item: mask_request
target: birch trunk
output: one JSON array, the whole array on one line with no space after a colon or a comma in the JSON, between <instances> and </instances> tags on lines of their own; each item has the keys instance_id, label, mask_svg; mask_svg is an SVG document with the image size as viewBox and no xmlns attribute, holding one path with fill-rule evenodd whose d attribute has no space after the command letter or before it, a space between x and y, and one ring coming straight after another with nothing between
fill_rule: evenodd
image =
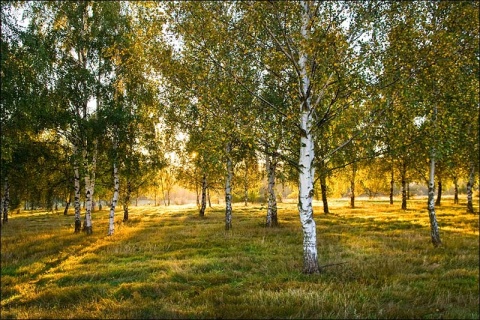
<instances>
[{"instance_id":1,"label":"birch trunk","mask_svg":"<svg viewBox=\"0 0 480 320\"><path fill-rule=\"evenodd\" d=\"M93 201L95 182L95 176L97 156L97 146L95 141L94 144L94 150L91 164L89 166L88 159L88 153L84 150L84 161L85 175L84 179L85 183L85 200L86 206L84 231L89 235L93 233L92 218L91 214L92 214Z\"/></svg>"},{"instance_id":2,"label":"birch trunk","mask_svg":"<svg viewBox=\"0 0 480 320\"><path fill-rule=\"evenodd\" d=\"M435 202L434 197L435 195L434 184L435 164L434 151L432 154L430 161L430 172L428 188L428 210L430 222L431 232L431 236L432 242L435 247L441 245L438 223L437 222L435 210Z\"/></svg>"},{"instance_id":3,"label":"birch trunk","mask_svg":"<svg viewBox=\"0 0 480 320\"><path fill-rule=\"evenodd\" d=\"M323 206L323 210L325 214L329 214L329 210L327 193L326 176L322 174L321 174L320 178L321 194Z\"/></svg>"},{"instance_id":4,"label":"birch trunk","mask_svg":"<svg viewBox=\"0 0 480 320\"><path fill-rule=\"evenodd\" d=\"M317 273L320 271L318 260L316 238L316 225L313 216L313 208L312 203L314 192L314 141L312 133L312 117L313 109L311 101L310 84L310 80L307 73L307 58L306 48L300 50L298 63L299 67L301 101L300 106L300 128L301 132L299 156L299 197L298 206L300 219L303 231L303 257L304 263L303 272L308 274ZM309 5L305 0L300 3L302 8L301 35L304 41L308 41L310 36L310 10Z\"/></svg>"},{"instance_id":5,"label":"birch trunk","mask_svg":"<svg viewBox=\"0 0 480 320\"><path fill-rule=\"evenodd\" d=\"M68 215L68 211L71 203L72 197L71 192L69 192L69 197L66 202L66 205L64 209L64 215Z\"/></svg>"},{"instance_id":6,"label":"birch trunk","mask_svg":"<svg viewBox=\"0 0 480 320\"><path fill-rule=\"evenodd\" d=\"M390 201L390 205L393 205L394 186L394 171L393 162L392 165L391 175L390 188L390 198L389 196Z\"/></svg>"},{"instance_id":7,"label":"birch trunk","mask_svg":"<svg viewBox=\"0 0 480 320\"><path fill-rule=\"evenodd\" d=\"M244 186L244 205L247 206L248 206L248 168L247 161L245 161L245 169L244 182L243 180Z\"/></svg>"},{"instance_id":8,"label":"birch trunk","mask_svg":"<svg viewBox=\"0 0 480 320\"><path fill-rule=\"evenodd\" d=\"M475 168L473 164L473 162L471 165L468 182L467 183L467 213L474 213L473 202L473 189L475 172Z\"/></svg>"},{"instance_id":9,"label":"birch trunk","mask_svg":"<svg viewBox=\"0 0 480 320\"><path fill-rule=\"evenodd\" d=\"M115 230L114 217L115 213L115 209L118 201L119 195L119 174L116 162L113 163L114 183L114 191L112 200L110 208L109 219L109 228L108 235L113 235Z\"/></svg>"},{"instance_id":10,"label":"birch trunk","mask_svg":"<svg viewBox=\"0 0 480 320\"><path fill-rule=\"evenodd\" d=\"M74 159L74 165L73 163L74 171L74 211L75 231L73 232L77 233L81 231L81 214L80 191L80 181L79 166L77 156L77 149L75 146Z\"/></svg>"},{"instance_id":11,"label":"birch trunk","mask_svg":"<svg viewBox=\"0 0 480 320\"><path fill-rule=\"evenodd\" d=\"M131 195L131 184L129 180L127 180L127 185L125 197L123 205L123 212L124 210L123 220L124 222L128 221L129 215L129 206Z\"/></svg>"},{"instance_id":12,"label":"birch trunk","mask_svg":"<svg viewBox=\"0 0 480 320\"><path fill-rule=\"evenodd\" d=\"M229 231L232 227L232 204L231 183L233 175L233 166L232 161L230 155L231 149L231 145L227 143L226 150L227 158L226 163L227 171L225 187L225 201L226 205L225 218L225 229Z\"/></svg>"},{"instance_id":13,"label":"birch trunk","mask_svg":"<svg viewBox=\"0 0 480 320\"><path fill-rule=\"evenodd\" d=\"M202 179L201 198L201 204L199 213L200 217L204 217L205 216L206 202L206 196L207 184L206 175L204 172Z\"/></svg>"},{"instance_id":14,"label":"birch trunk","mask_svg":"<svg viewBox=\"0 0 480 320\"><path fill-rule=\"evenodd\" d=\"M357 169L357 167L355 163L352 166L352 171L351 188L351 199L350 204L351 208L354 208L355 206L355 181Z\"/></svg>"},{"instance_id":15,"label":"birch trunk","mask_svg":"<svg viewBox=\"0 0 480 320\"><path fill-rule=\"evenodd\" d=\"M402 202L401 206L402 210L406 210L407 208L407 199L406 180L406 164L404 163L402 164L401 175L402 194Z\"/></svg>"},{"instance_id":16,"label":"birch trunk","mask_svg":"<svg viewBox=\"0 0 480 320\"><path fill-rule=\"evenodd\" d=\"M8 177L5 177L4 182L4 186L3 205L3 220L2 218L3 223L7 223L8 222L9 204L10 200L9 189L10 189L9 184Z\"/></svg>"},{"instance_id":17,"label":"birch trunk","mask_svg":"<svg viewBox=\"0 0 480 320\"><path fill-rule=\"evenodd\" d=\"M266 160L266 166L268 178L268 189L267 187L268 195L268 204L266 222L266 227L276 227L278 224L277 211L277 207L275 189L275 178L276 168L277 162L276 164L276 159L267 155Z\"/></svg>"},{"instance_id":18,"label":"birch trunk","mask_svg":"<svg viewBox=\"0 0 480 320\"><path fill-rule=\"evenodd\" d=\"M313 216L313 210L312 201L314 193L314 169L313 165L314 153L313 137L310 131L311 125L310 112L302 112L301 122L301 126L303 134L300 140L300 153L299 164L300 168L299 177L299 197L298 206L300 218L304 236L303 240L304 262L303 272L309 274L319 272L316 242L316 225Z\"/></svg>"},{"instance_id":19,"label":"birch trunk","mask_svg":"<svg viewBox=\"0 0 480 320\"><path fill-rule=\"evenodd\" d=\"M441 206L442 187L442 183L440 179L438 180L438 184L437 197L435 203L436 206Z\"/></svg>"},{"instance_id":20,"label":"birch trunk","mask_svg":"<svg viewBox=\"0 0 480 320\"><path fill-rule=\"evenodd\" d=\"M454 204L458 204L459 203L458 192L458 177L456 175L453 177L454 187Z\"/></svg>"}]
</instances>

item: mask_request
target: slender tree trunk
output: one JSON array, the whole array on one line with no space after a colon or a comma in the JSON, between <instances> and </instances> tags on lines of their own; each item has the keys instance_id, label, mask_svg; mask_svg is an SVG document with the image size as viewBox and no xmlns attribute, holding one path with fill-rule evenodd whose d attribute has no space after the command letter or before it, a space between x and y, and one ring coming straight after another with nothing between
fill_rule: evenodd
<instances>
[{"instance_id":1,"label":"slender tree trunk","mask_svg":"<svg viewBox=\"0 0 480 320\"><path fill-rule=\"evenodd\" d=\"M436 206L441 206L442 187L442 183L440 178L439 177L438 182L437 186L438 184L437 197L435 203Z\"/></svg>"},{"instance_id":2,"label":"slender tree trunk","mask_svg":"<svg viewBox=\"0 0 480 320\"><path fill-rule=\"evenodd\" d=\"M351 199L350 204L351 208L354 208L355 206L355 181L357 169L357 167L356 163L353 163L352 167L352 171L351 188Z\"/></svg>"},{"instance_id":3,"label":"slender tree trunk","mask_svg":"<svg viewBox=\"0 0 480 320\"><path fill-rule=\"evenodd\" d=\"M74 162L73 166L74 168L74 211L75 231L73 232L77 233L81 231L81 214L80 191L80 178L79 169L77 149L75 147Z\"/></svg>"},{"instance_id":4,"label":"slender tree trunk","mask_svg":"<svg viewBox=\"0 0 480 320\"><path fill-rule=\"evenodd\" d=\"M113 163L114 179L114 191L112 200L110 208L109 219L109 228L108 235L113 235L115 230L114 217L115 213L115 209L118 201L119 195L119 174L116 162Z\"/></svg>"},{"instance_id":5,"label":"slender tree trunk","mask_svg":"<svg viewBox=\"0 0 480 320\"><path fill-rule=\"evenodd\" d=\"M170 189L167 189L167 206L170 206L171 202L170 195Z\"/></svg>"},{"instance_id":6,"label":"slender tree trunk","mask_svg":"<svg viewBox=\"0 0 480 320\"><path fill-rule=\"evenodd\" d=\"M406 181L406 164L407 163L403 162L401 172L401 176L402 194L402 202L401 206L402 210L406 210L407 208L407 200Z\"/></svg>"},{"instance_id":7,"label":"slender tree trunk","mask_svg":"<svg viewBox=\"0 0 480 320\"><path fill-rule=\"evenodd\" d=\"M131 189L131 184L129 180L127 180L127 185L124 203L123 204L123 212L124 210L123 220L124 222L128 221L129 217L129 206L131 195L132 190Z\"/></svg>"},{"instance_id":8,"label":"slender tree trunk","mask_svg":"<svg viewBox=\"0 0 480 320\"><path fill-rule=\"evenodd\" d=\"M64 213L62 214L67 215L68 215L68 211L71 203L72 195L70 191L69 193L69 197L67 201L66 200L66 205L64 209Z\"/></svg>"},{"instance_id":9,"label":"slender tree trunk","mask_svg":"<svg viewBox=\"0 0 480 320\"><path fill-rule=\"evenodd\" d=\"M94 145L94 150L91 165L88 164L88 154L85 150L84 155L85 180L86 198L85 196L86 202L86 207L85 220L84 231L89 235L93 233L92 218L92 213L93 201L95 182L95 176L97 156L97 144L95 140Z\"/></svg>"},{"instance_id":10,"label":"slender tree trunk","mask_svg":"<svg viewBox=\"0 0 480 320\"><path fill-rule=\"evenodd\" d=\"M110 208L109 217L109 229L108 234L109 236L114 234L115 230L115 223L114 219L115 215L115 210L118 200L119 196L120 184L119 173L117 165L117 154L116 156L118 145L116 135L115 135L113 139L113 146L115 154L115 158L113 162L113 170L114 186L114 190ZM117 132L116 129L115 132Z\"/></svg>"},{"instance_id":11,"label":"slender tree trunk","mask_svg":"<svg viewBox=\"0 0 480 320\"><path fill-rule=\"evenodd\" d=\"M321 193L323 206L323 210L325 214L329 214L330 213L329 211L327 194L326 175L325 175L322 173L320 173L320 179Z\"/></svg>"},{"instance_id":12,"label":"slender tree trunk","mask_svg":"<svg viewBox=\"0 0 480 320\"><path fill-rule=\"evenodd\" d=\"M225 189L225 200L226 204L225 219L225 229L229 231L232 227L232 204L231 183L233 175L233 166L232 161L230 157L231 147L230 143L228 143L226 147L226 151L227 157L226 163L227 171Z\"/></svg>"},{"instance_id":13,"label":"slender tree trunk","mask_svg":"<svg viewBox=\"0 0 480 320\"><path fill-rule=\"evenodd\" d=\"M454 175L453 179L454 185L454 204L458 204L459 203L458 192L458 179L457 175Z\"/></svg>"},{"instance_id":14,"label":"slender tree trunk","mask_svg":"<svg viewBox=\"0 0 480 320\"><path fill-rule=\"evenodd\" d=\"M244 205L247 206L248 206L248 171L248 167L246 159L245 162L245 168L244 183Z\"/></svg>"},{"instance_id":15,"label":"slender tree trunk","mask_svg":"<svg viewBox=\"0 0 480 320\"><path fill-rule=\"evenodd\" d=\"M473 189L475 172L475 168L473 162L471 165L468 181L467 184L467 213L474 213L473 202Z\"/></svg>"},{"instance_id":16,"label":"slender tree trunk","mask_svg":"<svg viewBox=\"0 0 480 320\"><path fill-rule=\"evenodd\" d=\"M9 206L10 198L10 194L9 190L10 188L9 184L8 177L5 177L4 182L4 186L3 205L3 218L2 220L4 224L8 222Z\"/></svg>"},{"instance_id":17,"label":"slender tree trunk","mask_svg":"<svg viewBox=\"0 0 480 320\"><path fill-rule=\"evenodd\" d=\"M298 206L300 219L303 231L303 257L304 263L303 272L307 274L311 274L320 272L318 260L316 237L316 225L313 216L314 175L315 171L314 164L314 138L312 134L312 113L313 109L311 101L310 82L307 71L308 56L305 50L300 50L298 63L299 67L301 101L300 106L300 128L301 132L299 156L299 197ZM302 10L301 23L301 34L303 39L307 41L310 36L310 9L307 1L301 1Z\"/></svg>"},{"instance_id":18,"label":"slender tree trunk","mask_svg":"<svg viewBox=\"0 0 480 320\"><path fill-rule=\"evenodd\" d=\"M410 200L410 189L409 187L410 183L407 179L406 185L407 193L407 200Z\"/></svg>"},{"instance_id":19,"label":"slender tree trunk","mask_svg":"<svg viewBox=\"0 0 480 320\"><path fill-rule=\"evenodd\" d=\"M275 158L268 155L266 157L266 166L268 178L268 204L266 222L266 227L276 227L278 224L277 211L277 207L275 189L275 179L276 167L277 163Z\"/></svg>"},{"instance_id":20,"label":"slender tree trunk","mask_svg":"<svg viewBox=\"0 0 480 320\"><path fill-rule=\"evenodd\" d=\"M393 205L394 189L394 169L393 162L392 160L391 173L390 190L390 198L389 196L390 201L390 205Z\"/></svg>"},{"instance_id":21,"label":"slender tree trunk","mask_svg":"<svg viewBox=\"0 0 480 320\"><path fill-rule=\"evenodd\" d=\"M212 208L211 200L210 195L210 189L211 188L207 187L207 196L209 208Z\"/></svg>"},{"instance_id":22,"label":"slender tree trunk","mask_svg":"<svg viewBox=\"0 0 480 320\"><path fill-rule=\"evenodd\" d=\"M205 216L206 202L206 195L207 185L206 174L204 173L202 177L201 199L200 213L199 211L200 218Z\"/></svg>"},{"instance_id":23,"label":"slender tree trunk","mask_svg":"<svg viewBox=\"0 0 480 320\"><path fill-rule=\"evenodd\" d=\"M435 210L435 202L434 198L435 194L434 185L435 163L434 151L432 151L432 155L430 161L430 172L428 188L428 210L430 222L431 232L431 236L432 242L435 247L441 245L439 230Z\"/></svg>"}]
</instances>

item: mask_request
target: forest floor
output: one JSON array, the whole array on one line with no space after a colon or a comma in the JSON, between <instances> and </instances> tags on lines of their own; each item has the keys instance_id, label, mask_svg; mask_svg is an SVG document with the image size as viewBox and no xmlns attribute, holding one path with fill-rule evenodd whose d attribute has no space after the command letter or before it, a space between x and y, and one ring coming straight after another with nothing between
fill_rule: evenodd
<instances>
[{"instance_id":1,"label":"forest floor","mask_svg":"<svg viewBox=\"0 0 480 320\"><path fill-rule=\"evenodd\" d=\"M1 232L1 319L56 318L183 318L316 318L372 318L479 319L479 215L466 214L465 204L455 205L448 198L436 209L443 246L436 248L431 244L426 199L408 201L409 210L401 210L398 200L391 206L387 201L371 200L357 201L356 209L350 209L348 201L330 200L331 214L325 215L319 202L314 206L320 265L342 263L326 267L317 275L302 275L302 234L296 204L279 204L279 228L264 229L266 208L258 204L234 205L233 230L226 232L224 228L224 208L218 205L208 209L204 218L199 217L196 207L186 206L158 207L131 207L130 220L124 224L120 210L116 215L116 228L114 236L108 236L108 210L93 213L93 235L73 234L73 217L39 211L13 214Z\"/></svg>"}]
</instances>

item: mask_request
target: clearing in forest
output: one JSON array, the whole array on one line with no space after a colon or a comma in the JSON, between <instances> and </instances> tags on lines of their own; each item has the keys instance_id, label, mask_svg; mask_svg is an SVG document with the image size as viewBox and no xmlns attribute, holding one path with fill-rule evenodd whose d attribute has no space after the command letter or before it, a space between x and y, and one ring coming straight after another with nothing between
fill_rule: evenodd
<instances>
[{"instance_id":1,"label":"clearing in forest","mask_svg":"<svg viewBox=\"0 0 480 320\"><path fill-rule=\"evenodd\" d=\"M320 265L335 264L325 268L319 275L302 275L302 234L296 204L279 204L279 228L264 229L265 209L256 203L249 206L235 205L233 209L233 230L224 231L224 208L220 206L209 207L204 218L199 218L197 208L185 206L159 207L132 207L128 223L118 222L114 236L108 236L108 210L93 213L94 234L73 234L73 217L41 212L13 214L1 231L1 318L312 318L479 318L479 232L478 215L465 214L465 205L450 205L448 199L437 211L443 245L437 249L431 245L426 199L409 201L409 210L401 210L398 202L393 205L380 201L357 201L357 208L350 209L347 201L331 201L331 214L323 215L320 205L315 207Z\"/></svg>"}]
</instances>

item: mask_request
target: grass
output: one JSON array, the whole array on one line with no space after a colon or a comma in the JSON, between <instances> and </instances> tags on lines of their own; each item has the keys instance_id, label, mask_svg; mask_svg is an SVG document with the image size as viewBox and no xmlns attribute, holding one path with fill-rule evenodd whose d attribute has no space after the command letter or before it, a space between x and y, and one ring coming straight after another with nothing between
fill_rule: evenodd
<instances>
[{"instance_id":1,"label":"grass","mask_svg":"<svg viewBox=\"0 0 480 320\"><path fill-rule=\"evenodd\" d=\"M232 232L224 232L224 212L221 205L208 209L205 219L198 217L197 208L187 206L157 207L132 207L128 223L117 222L115 236L107 237L108 211L93 213L94 235L73 234L73 217L42 212L14 214L3 228L1 237L1 318L143 318L372 318L479 319L479 216L465 214L465 206L450 205L447 198L437 212L443 246L434 249L430 241L426 200L409 201L409 210L402 211L398 202L391 206L383 201L357 201L357 208L349 209L347 201L330 201L331 214L323 215L321 207L315 207L315 213L320 264L345 263L324 268L320 275L302 275L302 234L295 204L279 204L279 228L269 229L263 227L265 211L260 205L234 205Z\"/></svg>"}]
</instances>

